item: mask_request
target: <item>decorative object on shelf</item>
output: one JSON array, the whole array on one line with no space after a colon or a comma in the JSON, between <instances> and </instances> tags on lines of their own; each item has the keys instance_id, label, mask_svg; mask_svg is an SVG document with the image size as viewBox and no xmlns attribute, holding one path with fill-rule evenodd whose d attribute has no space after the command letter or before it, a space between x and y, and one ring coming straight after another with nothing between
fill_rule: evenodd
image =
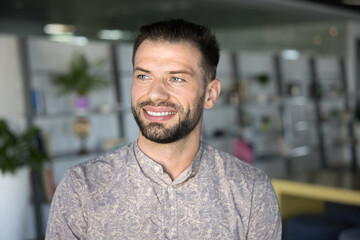
<instances>
[{"instance_id":1,"label":"decorative object on shelf","mask_svg":"<svg viewBox=\"0 0 360 240\"><path fill-rule=\"evenodd\" d=\"M14 173L19 167L23 166L27 166L33 169L41 170L45 162L51 161L50 160L45 151L39 147L40 143L41 130L34 127L28 128L24 133L16 135L10 128L5 120L0 119L0 169L2 173L8 173L6 172Z\"/></svg>"},{"instance_id":2,"label":"decorative object on shelf","mask_svg":"<svg viewBox=\"0 0 360 240\"><path fill-rule=\"evenodd\" d=\"M255 76L256 83L257 82L261 87L256 89L255 91L256 93L256 102L260 103L264 103L267 102L269 95L269 94L266 87L267 87L270 79L270 77L267 73L263 73Z\"/></svg>"},{"instance_id":3,"label":"decorative object on shelf","mask_svg":"<svg viewBox=\"0 0 360 240\"><path fill-rule=\"evenodd\" d=\"M291 147L290 147L288 142L286 141L284 137L280 137L278 140L278 150L279 156L280 156L284 158L289 157L291 154Z\"/></svg>"},{"instance_id":4,"label":"decorative object on shelf","mask_svg":"<svg viewBox=\"0 0 360 240\"><path fill-rule=\"evenodd\" d=\"M79 154L84 154L88 153L88 151L86 147L86 139L89 134L91 130L91 126L89 121L86 117L80 116L79 116L74 123L73 128L74 131L76 135L80 138L81 142L81 146L79 152Z\"/></svg>"},{"instance_id":5,"label":"decorative object on shelf","mask_svg":"<svg viewBox=\"0 0 360 240\"><path fill-rule=\"evenodd\" d=\"M76 111L79 115L83 115L87 112L89 105L89 101L87 96L82 95L78 95L76 98L75 103Z\"/></svg>"},{"instance_id":6,"label":"decorative object on shelf","mask_svg":"<svg viewBox=\"0 0 360 240\"><path fill-rule=\"evenodd\" d=\"M269 131L271 126L269 125L271 125L270 121L270 117L268 116L263 116L261 119L261 129L263 132L267 132Z\"/></svg>"},{"instance_id":7,"label":"decorative object on shelf","mask_svg":"<svg viewBox=\"0 0 360 240\"><path fill-rule=\"evenodd\" d=\"M239 138L235 140L234 147L234 156L244 161L249 163L253 163L255 159L254 151L254 147L249 143L243 139Z\"/></svg>"},{"instance_id":8,"label":"decorative object on shelf","mask_svg":"<svg viewBox=\"0 0 360 240\"><path fill-rule=\"evenodd\" d=\"M288 82L287 89L287 94L292 97L294 97L302 95L301 88L300 84L299 84L295 82L290 82L289 84Z\"/></svg>"},{"instance_id":9,"label":"decorative object on shelf","mask_svg":"<svg viewBox=\"0 0 360 240\"><path fill-rule=\"evenodd\" d=\"M72 59L68 67L68 72L63 74L57 75L52 79L52 83L59 88L61 94L68 94L73 93L77 94L78 98L76 100L76 108L79 114L85 114L88 107L88 101L87 97L91 92L102 89L110 85L110 81L109 80L101 76L100 72L104 62L103 60L98 60L91 63L87 59L84 54L76 54Z\"/></svg>"},{"instance_id":10,"label":"decorative object on shelf","mask_svg":"<svg viewBox=\"0 0 360 240\"><path fill-rule=\"evenodd\" d=\"M239 93L240 101L241 103L245 103L247 101L248 95L247 97L248 93L248 89L247 82L245 80L241 80L243 81L240 81L239 88Z\"/></svg>"},{"instance_id":11,"label":"decorative object on shelf","mask_svg":"<svg viewBox=\"0 0 360 240\"><path fill-rule=\"evenodd\" d=\"M34 114L38 115L43 114L47 113L46 112L45 95L43 91L43 90L38 89L34 88L31 91L32 108L34 113Z\"/></svg>"},{"instance_id":12,"label":"decorative object on shelf","mask_svg":"<svg viewBox=\"0 0 360 240\"><path fill-rule=\"evenodd\" d=\"M240 103L240 99L239 88L238 89L237 84L233 83L230 87L228 91L227 92L227 100L228 104L233 105L238 105Z\"/></svg>"},{"instance_id":13,"label":"decorative object on shelf","mask_svg":"<svg viewBox=\"0 0 360 240\"><path fill-rule=\"evenodd\" d=\"M269 94L268 101L269 103L274 104L278 104L280 101L280 96L276 94L271 94L270 96Z\"/></svg>"},{"instance_id":14,"label":"decorative object on shelf","mask_svg":"<svg viewBox=\"0 0 360 240\"><path fill-rule=\"evenodd\" d=\"M330 98L340 98L344 97L345 94L343 88L340 83L341 83L341 80L337 80L337 82L330 83L328 86L327 93L327 97Z\"/></svg>"},{"instance_id":15,"label":"decorative object on shelf","mask_svg":"<svg viewBox=\"0 0 360 240\"><path fill-rule=\"evenodd\" d=\"M341 115L341 111L338 108L334 107L330 109L328 115L329 113L329 120L336 122L340 122L341 118L340 119Z\"/></svg>"},{"instance_id":16,"label":"decorative object on shelf","mask_svg":"<svg viewBox=\"0 0 360 240\"><path fill-rule=\"evenodd\" d=\"M65 94L74 93L77 95L75 104L76 112L79 117L75 121L73 128L76 135L80 138L81 146L79 153L83 154L87 152L86 147L86 139L90 132L91 126L90 122L85 116L89 107L89 103L88 96L91 92L105 88L110 84L109 80L101 76L100 71L105 61L100 60L90 63L83 54L76 54L71 61L68 68L68 72L64 74L56 76L52 79L53 84L60 88L60 93Z\"/></svg>"},{"instance_id":17,"label":"decorative object on shelf","mask_svg":"<svg viewBox=\"0 0 360 240\"><path fill-rule=\"evenodd\" d=\"M318 82L314 83L311 83L310 86L310 97L313 99L321 99L323 96L324 91L323 87L324 88L322 84Z\"/></svg>"},{"instance_id":18,"label":"decorative object on shelf","mask_svg":"<svg viewBox=\"0 0 360 240\"><path fill-rule=\"evenodd\" d=\"M268 74L264 73L262 74L260 74L255 77L255 78L258 82L259 83L262 85L264 85L264 86L268 84L270 78Z\"/></svg>"}]
</instances>

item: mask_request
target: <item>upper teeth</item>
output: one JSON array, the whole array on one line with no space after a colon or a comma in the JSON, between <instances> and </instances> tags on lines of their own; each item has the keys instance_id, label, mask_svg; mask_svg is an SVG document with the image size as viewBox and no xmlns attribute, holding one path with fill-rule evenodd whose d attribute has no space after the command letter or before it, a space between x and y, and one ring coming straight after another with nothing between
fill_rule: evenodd
<instances>
[{"instance_id":1,"label":"upper teeth","mask_svg":"<svg viewBox=\"0 0 360 240\"><path fill-rule=\"evenodd\" d=\"M175 112L157 112L147 111L148 114L152 116L165 116L173 114L175 114Z\"/></svg>"}]
</instances>

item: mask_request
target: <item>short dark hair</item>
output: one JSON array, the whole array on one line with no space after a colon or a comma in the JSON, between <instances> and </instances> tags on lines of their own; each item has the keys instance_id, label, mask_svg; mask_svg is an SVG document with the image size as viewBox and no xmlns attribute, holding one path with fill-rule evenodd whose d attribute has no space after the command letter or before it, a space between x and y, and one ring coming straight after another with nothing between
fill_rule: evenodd
<instances>
[{"instance_id":1,"label":"short dark hair","mask_svg":"<svg viewBox=\"0 0 360 240\"><path fill-rule=\"evenodd\" d=\"M136 39L134 44L132 60L134 65L135 54L142 42L147 39L153 41L163 41L173 43L184 41L193 44L197 48L198 48L202 55L202 66L205 73L205 83L216 78L216 70L219 60L220 55L219 50L219 45L214 34L209 27L192 23L181 19L168 19L140 27L140 33Z\"/></svg>"}]
</instances>

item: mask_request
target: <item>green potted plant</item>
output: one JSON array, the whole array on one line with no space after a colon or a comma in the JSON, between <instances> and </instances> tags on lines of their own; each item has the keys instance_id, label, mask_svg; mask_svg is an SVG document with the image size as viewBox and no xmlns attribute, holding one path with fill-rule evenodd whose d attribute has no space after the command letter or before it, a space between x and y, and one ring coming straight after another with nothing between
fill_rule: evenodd
<instances>
[{"instance_id":1,"label":"green potted plant","mask_svg":"<svg viewBox=\"0 0 360 240\"><path fill-rule=\"evenodd\" d=\"M73 130L80 139L81 141L81 146L79 152L80 154L84 154L88 152L86 148L86 139L90 131L90 123L85 116L88 109L88 96L91 92L102 89L110 84L109 80L101 76L100 72L104 62L103 60L99 60L92 62L88 61L84 54L78 54L80 53L74 55L68 67L68 72L56 76L52 79L52 83L59 88L61 94L67 94L76 93L76 111L79 116L74 123Z\"/></svg>"},{"instance_id":2,"label":"green potted plant","mask_svg":"<svg viewBox=\"0 0 360 240\"><path fill-rule=\"evenodd\" d=\"M259 81L257 82L264 86L268 84L266 83L268 83L270 78L268 74L264 73L262 74L260 74L256 76L256 80Z\"/></svg>"},{"instance_id":3,"label":"green potted plant","mask_svg":"<svg viewBox=\"0 0 360 240\"><path fill-rule=\"evenodd\" d=\"M49 161L49 158L45 152L40 149L35 142L40 133L40 129L33 127L27 129L24 133L20 134L15 134L9 127L6 121L0 118L0 169L3 174L8 172L15 173L18 168L22 166L27 166L33 169L41 170L45 162Z\"/></svg>"},{"instance_id":4,"label":"green potted plant","mask_svg":"<svg viewBox=\"0 0 360 240\"><path fill-rule=\"evenodd\" d=\"M7 239L25 239L23 228L25 226L31 197L30 176L30 172L41 171L45 162L50 161L47 155L40 149L36 143L36 139L41 130L37 128L29 128L24 132L16 135L10 128L5 120L0 119L0 214L0 230L2 238Z\"/></svg>"},{"instance_id":5,"label":"green potted plant","mask_svg":"<svg viewBox=\"0 0 360 240\"><path fill-rule=\"evenodd\" d=\"M262 73L255 76L254 76L256 81L260 87L258 88L256 88L256 93L255 98L258 103L264 103L268 101L269 95L268 91L266 90L269 82L270 80L270 76L266 73Z\"/></svg>"},{"instance_id":6,"label":"green potted plant","mask_svg":"<svg viewBox=\"0 0 360 240\"><path fill-rule=\"evenodd\" d=\"M78 111L86 111L88 107L88 102L87 98L89 94L94 91L99 90L109 85L109 80L101 76L100 71L104 63L103 59L92 62L88 61L84 54L80 54L78 53L73 56L68 67L68 71L66 73L57 75L52 78L52 83L59 88L60 94L68 94L75 93L77 96L76 103L76 107Z\"/></svg>"}]
</instances>

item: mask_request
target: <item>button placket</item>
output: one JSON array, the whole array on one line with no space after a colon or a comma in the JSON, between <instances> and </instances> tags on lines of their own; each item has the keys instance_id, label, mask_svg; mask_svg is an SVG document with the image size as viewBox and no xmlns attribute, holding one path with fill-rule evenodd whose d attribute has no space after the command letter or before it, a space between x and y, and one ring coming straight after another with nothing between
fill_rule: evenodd
<instances>
[{"instance_id":1,"label":"button placket","mask_svg":"<svg viewBox=\"0 0 360 240\"><path fill-rule=\"evenodd\" d=\"M174 187L169 185L166 189L165 193L166 197L165 216L165 237L168 239L172 239L176 238L177 221L176 196L176 192Z\"/></svg>"}]
</instances>

